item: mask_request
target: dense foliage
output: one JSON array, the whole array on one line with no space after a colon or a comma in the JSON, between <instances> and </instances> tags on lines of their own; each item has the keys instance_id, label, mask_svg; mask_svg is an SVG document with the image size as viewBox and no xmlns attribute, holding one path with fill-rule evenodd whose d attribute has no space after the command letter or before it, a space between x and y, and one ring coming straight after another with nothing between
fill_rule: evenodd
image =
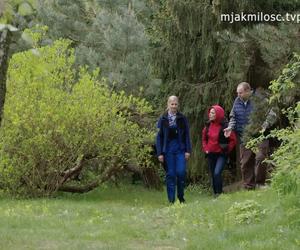
<instances>
[{"instance_id":1,"label":"dense foliage","mask_svg":"<svg viewBox=\"0 0 300 250\"><path fill-rule=\"evenodd\" d=\"M277 168L273 176L272 183L273 187L277 190L279 194L288 194L292 193L298 196L299 200L300 188L300 142L300 126L299 122L300 108L300 104L299 102L294 111L298 116L296 125L295 123L292 128L283 129L275 132L274 133L278 138L282 140L282 144L272 156L273 162Z\"/></svg>"},{"instance_id":2,"label":"dense foliage","mask_svg":"<svg viewBox=\"0 0 300 250\"><path fill-rule=\"evenodd\" d=\"M147 10L143 2L137 1L122 0L118 1L86 1L52 0L50 1L40 0L38 6L38 15L42 23L50 27L49 32L49 38L55 40L61 37L72 40L75 49L76 65L88 65L91 70L100 67L102 76L107 78L109 85L117 90L123 90L129 93L147 95L154 94L157 83L159 83L152 78L149 57L149 44L144 25L136 18Z\"/></svg>"},{"instance_id":3,"label":"dense foliage","mask_svg":"<svg viewBox=\"0 0 300 250\"><path fill-rule=\"evenodd\" d=\"M229 113L234 99L236 86L239 82L248 81L253 88L260 87L267 88L271 80L277 78L283 66L287 63L294 52L300 52L298 24L285 22L278 23L238 22L232 24L221 22L219 17L223 13L256 13L260 11L267 13L293 13L300 9L299 1L295 0L280 2L275 0L271 1L245 1L235 0L231 1L207 0L200 1L194 0L183 1L179 0L148 0L153 12L152 26L149 31L153 48L153 66L158 77L162 78L163 83L160 94L163 106L166 95L173 94L179 95L183 112L188 115L191 125L194 150L189 167L189 176L191 180L206 179L206 163L204 155L200 153L201 141L200 131L204 125L207 107L218 102Z\"/></svg>"},{"instance_id":4,"label":"dense foliage","mask_svg":"<svg viewBox=\"0 0 300 250\"><path fill-rule=\"evenodd\" d=\"M300 65L300 55L295 54L293 59L291 61L283 70L279 78L273 81L270 87L272 94L270 98L270 103L273 105L279 105L282 109L282 111L289 120L290 126L272 131L271 136L276 137L282 142L280 146L272 156L272 162L277 168L274 174L272 182L274 188L281 194L295 193L299 198L300 190L300 132Z\"/></svg>"},{"instance_id":5,"label":"dense foliage","mask_svg":"<svg viewBox=\"0 0 300 250\"><path fill-rule=\"evenodd\" d=\"M105 82L96 80L98 76L96 71L91 75L84 68L80 70L78 83L75 79L76 72L72 68L75 60L73 50L68 49L70 42L59 39L54 45L36 49L14 55L10 63L8 79L8 89L3 122L0 131L0 183L1 187L17 194L40 195L47 195L60 190L87 191L97 186L104 181L116 177L128 167L139 169L142 165L145 169L151 166L150 155L151 147L147 146L147 142L153 140L153 133L145 128L147 122L143 117L151 113L152 109L145 100L125 95L124 92L118 93L109 90ZM66 187L70 181L74 183L72 187ZM73 179L81 180L79 182L71 181Z\"/></svg>"},{"instance_id":6,"label":"dense foliage","mask_svg":"<svg viewBox=\"0 0 300 250\"><path fill-rule=\"evenodd\" d=\"M281 74L277 79L272 81L269 87L271 93L265 106L277 111L276 117L277 116L275 125L268 135L258 131L252 135L252 139L246 145L255 151L257 149L257 145L264 139L276 140L280 143L276 146L276 151L271 155L271 159L265 160L274 165L275 169L272 180L272 186L276 189L279 194L286 194L293 193L299 195L300 181L300 160L299 156L300 152L300 130L299 132L300 125L299 121L300 113L300 56L296 53L289 63L284 68ZM255 127L261 130L261 125L263 122L266 115L264 112L265 108L259 106L251 115L251 121L246 128L246 132L251 131L255 131ZM247 139L251 138L250 133L248 133Z\"/></svg>"},{"instance_id":7,"label":"dense foliage","mask_svg":"<svg viewBox=\"0 0 300 250\"><path fill-rule=\"evenodd\" d=\"M124 91L144 98L155 105L154 117L165 109L166 97L174 94L180 97L180 108L189 118L194 151L188 165L188 180L194 182L208 183L207 163L201 151L201 132L206 118L206 111L209 106L217 103L223 106L228 114L233 102L237 84L242 81L248 81L253 88L261 87L267 89L272 79L279 79L272 83L273 101L267 105L260 103L261 114L256 117L258 122L262 122L260 117L265 115L265 110L275 105L277 111L291 107L296 114L294 103L289 102L298 91L288 91L287 97L285 92L293 81L283 83L278 77L282 69L290 60L294 52L300 54L299 25L292 22L221 22L220 17L221 13L256 13L261 11L265 13L299 13L300 5L299 0L288 0L283 2L278 0L262 1L234 0L230 1L210 0L93 0L82 1L76 0L42 0L34 1L13 0L5 2L5 10L0 19L0 23L9 23L18 28L19 32L9 43L11 53L53 44L58 38L66 38L72 41L70 45L74 50L71 66L77 71L57 69L51 77L67 84L59 93L73 96L75 88L80 88L81 80L89 71L91 82L101 82L98 89L103 87L108 94L120 95L110 91ZM27 66L22 64L24 78L28 83L37 73L41 79L51 76L41 74L48 71L42 67L48 67L46 56L39 66L27 61L27 57L34 58L34 63L41 55L41 49L35 49L26 53ZM138 115L140 113L130 109L131 113L129 120L142 127L146 125L154 129L153 114ZM239 179L237 167L225 171L225 180ZM91 116L91 110L83 109L77 118ZM287 125L285 117L278 126L282 128ZM7 133L7 121L3 124L2 133ZM23 97L15 100L18 107L20 99L23 106ZM231 155L231 165L238 164ZM89 66L79 73L84 64ZM282 99L275 101L279 92ZM102 77L106 78L107 86L103 83ZM9 84L11 85L13 79L10 75ZM35 101L35 106L39 107L39 101ZM44 82L58 82L51 79ZM292 134L298 132L289 128ZM100 69L101 74L93 74ZM22 93L16 92L16 98ZM275 165L283 165L278 161ZM22 136L23 130L17 135ZM72 165L77 163L72 159ZM64 77L62 72L67 73Z\"/></svg>"}]
</instances>

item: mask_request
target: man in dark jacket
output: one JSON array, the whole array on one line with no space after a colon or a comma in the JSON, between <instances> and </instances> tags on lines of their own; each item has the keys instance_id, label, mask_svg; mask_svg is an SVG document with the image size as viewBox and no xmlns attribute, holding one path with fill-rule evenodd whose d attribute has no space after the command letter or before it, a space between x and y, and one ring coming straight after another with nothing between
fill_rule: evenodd
<instances>
[{"instance_id":1,"label":"man in dark jacket","mask_svg":"<svg viewBox=\"0 0 300 250\"><path fill-rule=\"evenodd\" d=\"M242 141L247 142L252 139L257 138L262 135L267 136L270 132L270 131L276 127L278 121L279 109L275 106L269 104L268 98L269 94L267 90L260 87L256 89L251 98L252 103L254 108L249 117L249 122L245 128L243 132L243 136ZM255 172L255 182L257 189L265 186L268 171L272 166L265 161L270 155L276 146L277 146L278 142L275 138L264 138L262 142L257 145L256 155Z\"/></svg>"},{"instance_id":2,"label":"man in dark jacket","mask_svg":"<svg viewBox=\"0 0 300 250\"><path fill-rule=\"evenodd\" d=\"M253 109L253 105L250 99L251 93L251 88L248 82L241 82L237 87L237 97L234 102L232 109L230 113L230 119L228 127L224 130L226 138L230 136L232 130L234 130L238 136L239 141L240 145L240 154L241 172L242 176L243 184L246 189L251 189L255 188L255 155L252 150L246 148L245 144L242 140L242 138L245 126L249 123L249 117Z\"/></svg>"}]
</instances>

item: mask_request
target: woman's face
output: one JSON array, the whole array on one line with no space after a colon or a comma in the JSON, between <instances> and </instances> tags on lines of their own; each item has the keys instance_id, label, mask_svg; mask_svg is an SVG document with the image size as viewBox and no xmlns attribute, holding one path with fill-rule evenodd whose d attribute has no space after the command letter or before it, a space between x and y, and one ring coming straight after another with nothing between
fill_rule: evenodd
<instances>
[{"instance_id":1,"label":"woman's face","mask_svg":"<svg viewBox=\"0 0 300 250\"><path fill-rule=\"evenodd\" d=\"M209 115L209 119L210 121L214 121L216 118L216 112L214 108L213 108L211 109L210 110Z\"/></svg>"},{"instance_id":2,"label":"woman's face","mask_svg":"<svg viewBox=\"0 0 300 250\"><path fill-rule=\"evenodd\" d=\"M178 108L178 101L176 100L170 100L168 103L168 110L172 113L176 113Z\"/></svg>"}]
</instances>

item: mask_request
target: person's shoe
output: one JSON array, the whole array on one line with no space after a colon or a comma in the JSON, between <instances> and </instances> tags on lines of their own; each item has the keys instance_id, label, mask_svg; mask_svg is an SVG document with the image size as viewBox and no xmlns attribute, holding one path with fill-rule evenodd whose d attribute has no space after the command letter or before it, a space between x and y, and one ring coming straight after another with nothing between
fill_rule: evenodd
<instances>
[{"instance_id":1,"label":"person's shoe","mask_svg":"<svg viewBox=\"0 0 300 250\"><path fill-rule=\"evenodd\" d=\"M269 187L266 185L260 184L256 184L256 189L266 189Z\"/></svg>"},{"instance_id":2,"label":"person's shoe","mask_svg":"<svg viewBox=\"0 0 300 250\"><path fill-rule=\"evenodd\" d=\"M216 193L213 195L215 199L217 198L222 194L220 193Z\"/></svg>"},{"instance_id":3,"label":"person's shoe","mask_svg":"<svg viewBox=\"0 0 300 250\"><path fill-rule=\"evenodd\" d=\"M180 204L181 203L185 203L185 199L183 198L181 199L179 199Z\"/></svg>"},{"instance_id":4,"label":"person's shoe","mask_svg":"<svg viewBox=\"0 0 300 250\"><path fill-rule=\"evenodd\" d=\"M255 188L255 186L253 185L245 184L244 187L244 189L249 190L254 190Z\"/></svg>"},{"instance_id":5,"label":"person's shoe","mask_svg":"<svg viewBox=\"0 0 300 250\"><path fill-rule=\"evenodd\" d=\"M169 201L169 204L172 205L176 202L174 201Z\"/></svg>"}]
</instances>

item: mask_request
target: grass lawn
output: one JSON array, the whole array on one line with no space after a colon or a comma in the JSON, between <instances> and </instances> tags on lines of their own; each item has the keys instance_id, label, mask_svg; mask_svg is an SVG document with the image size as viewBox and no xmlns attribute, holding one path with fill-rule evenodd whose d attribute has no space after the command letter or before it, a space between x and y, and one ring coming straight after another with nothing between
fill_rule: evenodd
<instances>
[{"instance_id":1,"label":"grass lawn","mask_svg":"<svg viewBox=\"0 0 300 250\"><path fill-rule=\"evenodd\" d=\"M166 191L159 191L147 190L140 186L122 185L121 187L105 186L87 194L60 194L57 198L47 199L15 200L0 196L0 249L163 249L253 249L257 250L294 249L300 249L300 212L299 201L293 197L287 197L283 200L279 200L277 196L272 190L242 191L235 193L222 195L216 199L204 193L198 188L188 188L186 192L186 204L175 203L171 207L166 201Z\"/></svg>"}]
</instances>

